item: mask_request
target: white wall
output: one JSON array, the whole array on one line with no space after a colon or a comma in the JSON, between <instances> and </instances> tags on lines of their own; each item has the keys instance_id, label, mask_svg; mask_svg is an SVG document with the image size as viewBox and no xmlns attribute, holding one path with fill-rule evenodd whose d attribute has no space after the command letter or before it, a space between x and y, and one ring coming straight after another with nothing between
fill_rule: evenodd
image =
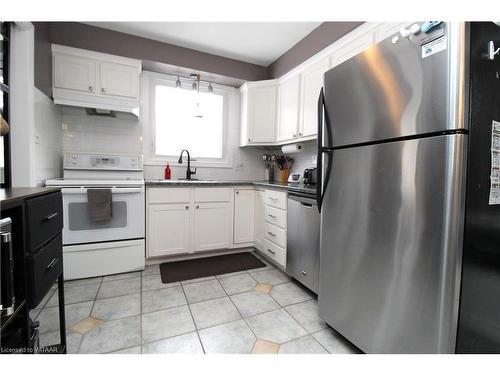
<instances>
[{"instance_id":1,"label":"white wall","mask_svg":"<svg viewBox=\"0 0 500 375\"><path fill-rule=\"evenodd\" d=\"M35 175L35 149L34 145L35 129L34 100L34 30L32 24L28 23L21 26L14 24L11 29L10 85L10 102L9 115L11 126L10 136L11 144L11 157L12 187L31 187L36 186Z\"/></svg>"},{"instance_id":2,"label":"white wall","mask_svg":"<svg viewBox=\"0 0 500 375\"><path fill-rule=\"evenodd\" d=\"M35 170L34 181L36 185L41 186L46 179L57 178L62 177L62 115L61 108L55 105L52 100L35 87L34 92L35 118L35 136L34 140L35 146Z\"/></svg>"}]
</instances>

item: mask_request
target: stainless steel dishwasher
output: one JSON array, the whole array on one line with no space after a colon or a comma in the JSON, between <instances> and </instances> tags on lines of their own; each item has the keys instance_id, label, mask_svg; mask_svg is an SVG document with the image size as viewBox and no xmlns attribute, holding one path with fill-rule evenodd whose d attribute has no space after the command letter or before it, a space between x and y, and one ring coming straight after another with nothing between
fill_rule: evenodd
<instances>
[{"instance_id":1,"label":"stainless steel dishwasher","mask_svg":"<svg viewBox=\"0 0 500 375\"><path fill-rule=\"evenodd\" d=\"M287 228L287 259L286 270L289 275L293 277L315 293L318 293L319 275L319 260L320 222L320 215L318 211L316 201L313 195L298 193L288 193Z\"/></svg>"}]
</instances>

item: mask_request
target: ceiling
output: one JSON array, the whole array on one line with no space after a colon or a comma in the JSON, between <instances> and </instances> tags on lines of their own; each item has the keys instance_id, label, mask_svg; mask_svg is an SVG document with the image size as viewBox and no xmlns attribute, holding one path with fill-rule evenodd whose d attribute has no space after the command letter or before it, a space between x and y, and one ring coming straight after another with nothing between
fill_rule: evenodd
<instances>
[{"instance_id":1,"label":"ceiling","mask_svg":"<svg viewBox=\"0 0 500 375\"><path fill-rule=\"evenodd\" d=\"M167 43L200 51L264 66L268 66L322 23L320 22L89 22L88 24Z\"/></svg>"}]
</instances>

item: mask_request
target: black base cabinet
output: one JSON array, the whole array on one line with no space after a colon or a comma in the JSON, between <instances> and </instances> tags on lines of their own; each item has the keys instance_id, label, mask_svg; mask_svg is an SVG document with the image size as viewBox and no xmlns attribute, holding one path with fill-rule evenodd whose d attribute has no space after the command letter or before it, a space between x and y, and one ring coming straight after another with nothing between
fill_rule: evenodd
<instances>
[{"instance_id":1,"label":"black base cabinet","mask_svg":"<svg viewBox=\"0 0 500 375\"><path fill-rule=\"evenodd\" d=\"M62 196L60 190L56 188L14 188L12 189L0 189L1 207L1 219L9 218L11 223L8 229L9 233L5 234L10 240L13 267L11 267L12 281L8 291L3 289L8 286L2 285L2 296L14 296L14 308L4 312L0 318L0 354L48 353L66 353L66 339L62 245L62 233L63 221ZM61 341L58 345L47 348L39 348L39 340L38 321L33 321L29 315L29 311L38 306L57 280L58 286L60 334ZM4 227L1 234L4 235Z\"/></svg>"}]
</instances>

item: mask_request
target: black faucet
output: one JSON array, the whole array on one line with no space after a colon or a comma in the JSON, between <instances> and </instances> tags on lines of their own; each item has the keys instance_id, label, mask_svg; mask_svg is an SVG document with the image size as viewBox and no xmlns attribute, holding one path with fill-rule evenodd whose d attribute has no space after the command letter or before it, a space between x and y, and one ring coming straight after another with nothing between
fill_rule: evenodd
<instances>
[{"instance_id":1,"label":"black faucet","mask_svg":"<svg viewBox=\"0 0 500 375\"><path fill-rule=\"evenodd\" d=\"M194 174L196 174L196 167L194 171L191 171L190 163L191 161L189 152L187 149L183 149L185 150L182 150L179 158L178 163L181 164L183 163L183 153L186 152L188 160L187 163L186 180L191 180L191 176Z\"/></svg>"}]
</instances>

